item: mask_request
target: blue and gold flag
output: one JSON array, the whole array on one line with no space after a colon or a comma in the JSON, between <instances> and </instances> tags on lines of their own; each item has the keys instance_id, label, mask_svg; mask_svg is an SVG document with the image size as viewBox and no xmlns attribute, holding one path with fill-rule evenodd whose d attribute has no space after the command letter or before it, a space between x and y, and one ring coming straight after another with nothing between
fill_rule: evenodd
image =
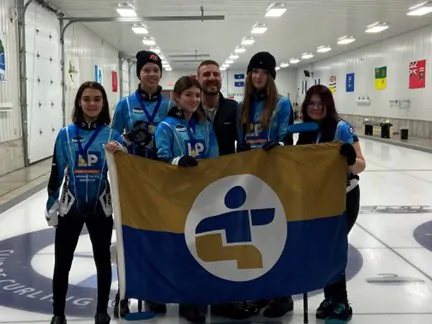
<instances>
[{"instance_id":1,"label":"blue and gold flag","mask_svg":"<svg viewBox=\"0 0 432 324\"><path fill-rule=\"evenodd\" d=\"M118 152L108 156L116 224L120 290L121 296L157 302L211 304L234 301L262 299L307 292L319 289L338 278L344 270L347 262L347 241L345 215L346 163L339 153L340 143L286 147L278 147L269 151L257 150L200 161L197 167L183 168Z\"/></svg>"}]
</instances>

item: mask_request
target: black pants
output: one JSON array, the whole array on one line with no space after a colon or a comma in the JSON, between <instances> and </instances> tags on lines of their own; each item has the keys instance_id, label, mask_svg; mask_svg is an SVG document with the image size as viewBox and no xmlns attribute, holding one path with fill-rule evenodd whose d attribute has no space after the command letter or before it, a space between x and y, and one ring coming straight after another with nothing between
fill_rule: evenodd
<instances>
[{"instance_id":1,"label":"black pants","mask_svg":"<svg viewBox=\"0 0 432 324\"><path fill-rule=\"evenodd\" d=\"M357 219L359 213L360 203L360 189L358 185L353 189L347 193L346 198L346 206L347 228L347 235L349 234L355 223ZM324 292L325 298L330 298L337 302L347 302L348 298L347 296L346 279L345 271L339 280L332 284L324 288Z\"/></svg>"},{"instance_id":2,"label":"black pants","mask_svg":"<svg viewBox=\"0 0 432 324\"><path fill-rule=\"evenodd\" d=\"M59 221L55 235L55 263L53 279L53 297L54 315L64 317L66 298L68 288L69 276L74 254L83 225L86 224L92 244L94 259L97 271L97 289L98 293L97 308L97 313L106 313L107 311L112 278L110 249L113 226L113 218L103 215L87 219L79 215L69 214L63 217L59 217Z\"/></svg>"}]
</instances>

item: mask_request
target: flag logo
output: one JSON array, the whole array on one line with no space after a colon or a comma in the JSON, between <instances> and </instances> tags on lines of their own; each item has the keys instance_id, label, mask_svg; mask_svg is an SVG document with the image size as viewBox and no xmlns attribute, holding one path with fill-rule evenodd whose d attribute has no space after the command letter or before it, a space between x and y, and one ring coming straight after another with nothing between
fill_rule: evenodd
<instances>
[{"instance_id":1,"label":"flag logo","mask_svg":"<svg viewBox=\"0 0 432 324\"><path fill-rule=\"evenodd\" d=\"M185 226L185 234L186 242L190 252L198 263L207 271L215 276L226 280L240 282L256 279L262 276L272 269L282 255L285 247L287 236L286 215L281 201L273 189L258 177L250 174L225 177L213 182L203 189L196 198L188 215Z\"/></svg>"}]
</instances>

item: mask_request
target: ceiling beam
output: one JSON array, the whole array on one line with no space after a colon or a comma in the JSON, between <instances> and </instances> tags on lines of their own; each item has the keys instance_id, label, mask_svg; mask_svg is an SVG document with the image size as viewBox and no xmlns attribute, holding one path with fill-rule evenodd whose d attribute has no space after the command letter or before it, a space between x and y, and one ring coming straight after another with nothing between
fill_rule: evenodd
<instances>
[{"instance_id":1,"label":"ceiling beam","mask_svg":"<svg viewBox=\"0 0 432 324\"><path fill-rule=\"evenodd\" d=\"M216 20L225 20L225 15L211 15L207 16L203 15L198 16L165 16L143 17L130 17L132 18L125 17L66 17L62 18L71 22L118 22L131 23L135 22L158 21L193 21Z\"/></svg>"}]
</instances>

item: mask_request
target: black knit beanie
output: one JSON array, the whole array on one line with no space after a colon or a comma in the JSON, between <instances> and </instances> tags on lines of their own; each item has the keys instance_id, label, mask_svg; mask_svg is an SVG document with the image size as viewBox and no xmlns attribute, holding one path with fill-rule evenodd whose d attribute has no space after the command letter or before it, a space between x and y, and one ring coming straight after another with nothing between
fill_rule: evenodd
<instances>
[{"instance_id":1,"label":"black knit beanie","mask_svg":"<svg viewBox=\"0 0 432 324\"><path fill-rule=\"evenodd\" d=\"M276 61L273 55L272 55L268 52L259 52L252 56L252 57L247 68L247 75L251 70L256 69L263 69L268 71L271 76L272 76L274 80L276 77Z\"/></svg>"},{"instance_id":2,"label":"black knit beanie","mask_svg":"<svg viewBox=\"0 0 432 324\"><path fill-rule=\"evenodd\" d=\"M155 53L150 51L141 51L136 54L137 64L136 62L137 71L137 75L138 79L140 78L140 74L141 70L145 64L150 62L158 65L160 69L162 75L162 61L160 57Z\"/></svg>"}]
</instances>

